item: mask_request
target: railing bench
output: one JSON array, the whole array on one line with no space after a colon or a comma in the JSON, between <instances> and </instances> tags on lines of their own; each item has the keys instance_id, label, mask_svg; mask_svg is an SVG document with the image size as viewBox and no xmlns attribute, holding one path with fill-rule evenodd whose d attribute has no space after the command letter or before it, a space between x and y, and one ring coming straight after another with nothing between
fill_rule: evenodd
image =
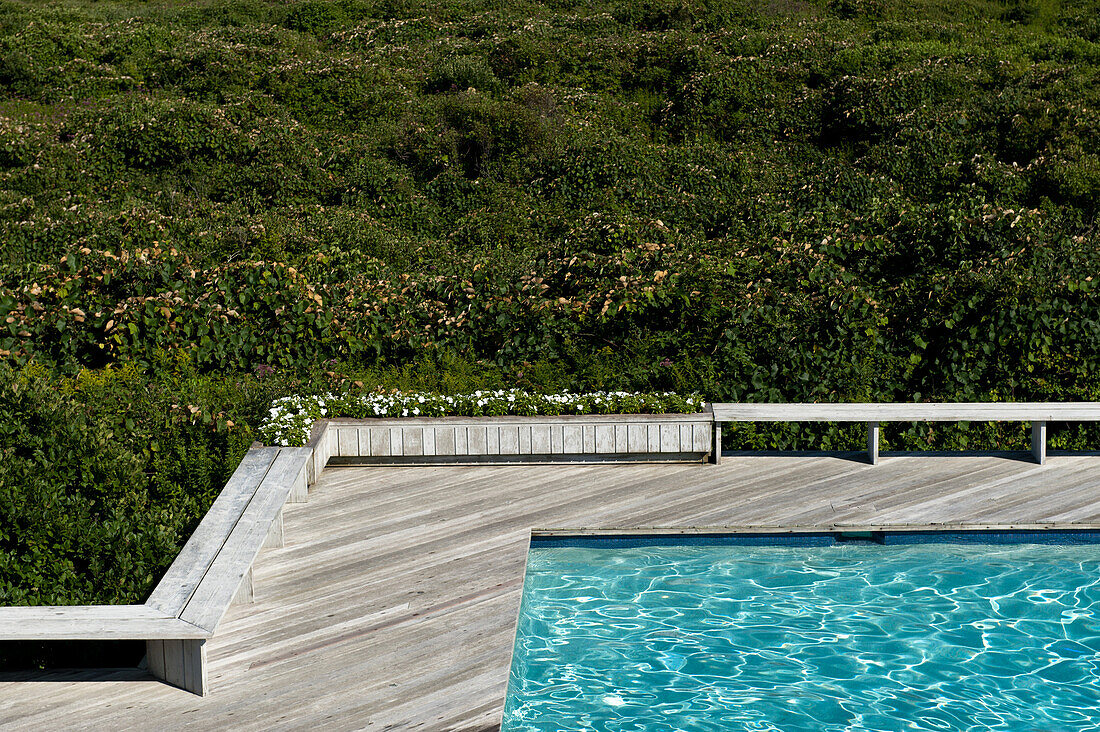
<instances>
[{"instance_id":1,"label":"railing bench","mask_svg":"<svg viewBox=\"0 0 1100 732\"><path fill-rule=\"evenodd\" d=\"M794 422L809 421L832 422L865 422L867 426L867 452L871 464L877 464L879 457L879 424L885 422L924 422L1001 421L1030 422L1032 426L1032 455L1037 463L1044 464L1046 456L1046 423L1056 421L1076 422L1100 421L1100 402L1047 403L1018 402L1012 403L712 403L715 426L715 457L720 456L721 424L727 422Z\"/></svg>"},{"instance_id":2,"label":"railing bench","mask_svg":"<svg viewBox=\"0 0 1100 732\"><path fill-rule=\"evenodd\" d=\"M249 451L145 604L138 605L0 607L0 640L145 640L147 669L159 679L202 696L208 691L206 645L231 603L253 600L252 565L262 547L283 545L282 512L285 502L305 501L310 480L318 471L317 460L327 458L327 448L319 454L309 448L256 448Z\"/></svg>"}]
</instances>

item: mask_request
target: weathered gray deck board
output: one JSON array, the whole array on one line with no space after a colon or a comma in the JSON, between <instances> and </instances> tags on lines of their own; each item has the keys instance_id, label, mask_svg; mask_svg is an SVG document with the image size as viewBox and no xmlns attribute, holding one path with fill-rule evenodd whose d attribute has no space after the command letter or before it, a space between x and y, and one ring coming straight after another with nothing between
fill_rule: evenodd
<instances>
[{"instance_id":1,"label":"weathered gray deck board","mask_svg":"<svg viewBox=\"0 0 1100 732\"><path fill-rule=\"evenodd\" d=\"M499 721L530 528L568 528L889 523L1097 522L1100 518L1100 458L1053 455L1043 467L1016 459L965 456L889 458L875 467L838 456L727 456L721 465L520 465L508 466L328 468L310 493L310 502L284 508L285 546L262 551L254 566L255 604L231 607L208 645L211 695L201 698L153 681L103 673L101 681L56 681L46 683L0 675L0 727L32 729L111 728L272 729L486 730Z\"/></svg>"}]
</instances>

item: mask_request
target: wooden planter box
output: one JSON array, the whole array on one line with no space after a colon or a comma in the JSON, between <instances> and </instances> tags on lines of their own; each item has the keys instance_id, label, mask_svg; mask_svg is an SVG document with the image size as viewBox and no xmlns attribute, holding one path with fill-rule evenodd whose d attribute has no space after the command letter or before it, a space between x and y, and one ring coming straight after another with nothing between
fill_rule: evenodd
<instances>
[{"instance_id":1,"label":"wooden planter box","mask_svg":"<svg viewBox=\"0 0 1100 732\"><path fill-rule=\"evenodd\" d=\"M413 464L438 463L628 461L696 462L707 460L713 450L714 430L712 413L688 414L596 415L411 418L392 418L359 420L329 419L326 435L333 464Z\"/></svg>"}]
</instances>

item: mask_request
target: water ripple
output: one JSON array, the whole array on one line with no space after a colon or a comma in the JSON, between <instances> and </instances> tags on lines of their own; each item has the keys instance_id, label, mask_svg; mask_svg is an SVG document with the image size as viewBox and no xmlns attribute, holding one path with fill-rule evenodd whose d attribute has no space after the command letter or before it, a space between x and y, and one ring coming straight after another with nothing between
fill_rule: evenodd
<instances>
[{"instance_id":1,"label":"water ripple","mask_svg":"<svg viewBox=\"0 0 1100 732\"><path fill-rule=\"evenodd\" d=\"M513 731L599 730L603 731L718 730L851 732L858 730L992 730L1062 732L1100 729L1100 546L1002 546L921 544L904 546L762 547L723 545L608 548L533 547L530 553L503 729Z\"/></svg>"}]
</instances>

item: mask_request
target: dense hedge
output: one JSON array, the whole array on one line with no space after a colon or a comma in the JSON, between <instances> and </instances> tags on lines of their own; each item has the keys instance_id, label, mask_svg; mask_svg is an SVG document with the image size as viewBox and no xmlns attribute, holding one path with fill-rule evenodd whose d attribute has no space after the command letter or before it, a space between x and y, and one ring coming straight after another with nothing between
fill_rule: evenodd
<instances>
[{"instance_id":1,"label":"dense hedge","mask_svg":"<svg viewBox=\"0 0 1100 732\"><path fill-rule=\"evenodd\" d=\"M196 519L277 396L400 387L451 393L480 389L678 391L721 401L1100 399L1097 217L1100 213L1100 22L1092 2L885 0L736 1L634 0L322 2L88 3L70 0L38 6L3 0L0 11L0 355L41 398L42 420L68 409L86 416L49 438L8 425L2 449L57 462L57 481L76 497L90 484L72 471L86 458L134 518L129 528L103 528L138 544L134 584L115 598L138 597ZM113 553L88 572L74 559L72 588L27 563L4 577L14 601L91 601L125 563ZM886 432L893 447L1024 446L1019 426L900 426ZM744 426L731 438L755 447L855 447L858 436L834 425ZM1 489L16 505L41 490L30 462L6 469ZM1054 447L1096 445L1096 433L1055 426ZM85 433L90 444L116 437L102 461L71 445ZM4 524L5 552L38 557ZM119 515L74 508L74 526ZM80 504L65 491L43 505ZM170 504L171 521L152 515Z\"/></svg>"},{"instance_id":2,"label":"dense hedge","mask_svg":"<svg viewBox=\"0 0 1100 732\"><path fill-rule=\"evenodd\" d=\"M165 403L185 391L166 382L150 383L137 370L107 370L57 382L36 368L16 372L0 362L0 600L0 604L141 603L230 474L251 440L251 429L207 426L189 410L203 411L212 395L191 394L192 403L182 410Z\"/></svg>"}]
</instances>

